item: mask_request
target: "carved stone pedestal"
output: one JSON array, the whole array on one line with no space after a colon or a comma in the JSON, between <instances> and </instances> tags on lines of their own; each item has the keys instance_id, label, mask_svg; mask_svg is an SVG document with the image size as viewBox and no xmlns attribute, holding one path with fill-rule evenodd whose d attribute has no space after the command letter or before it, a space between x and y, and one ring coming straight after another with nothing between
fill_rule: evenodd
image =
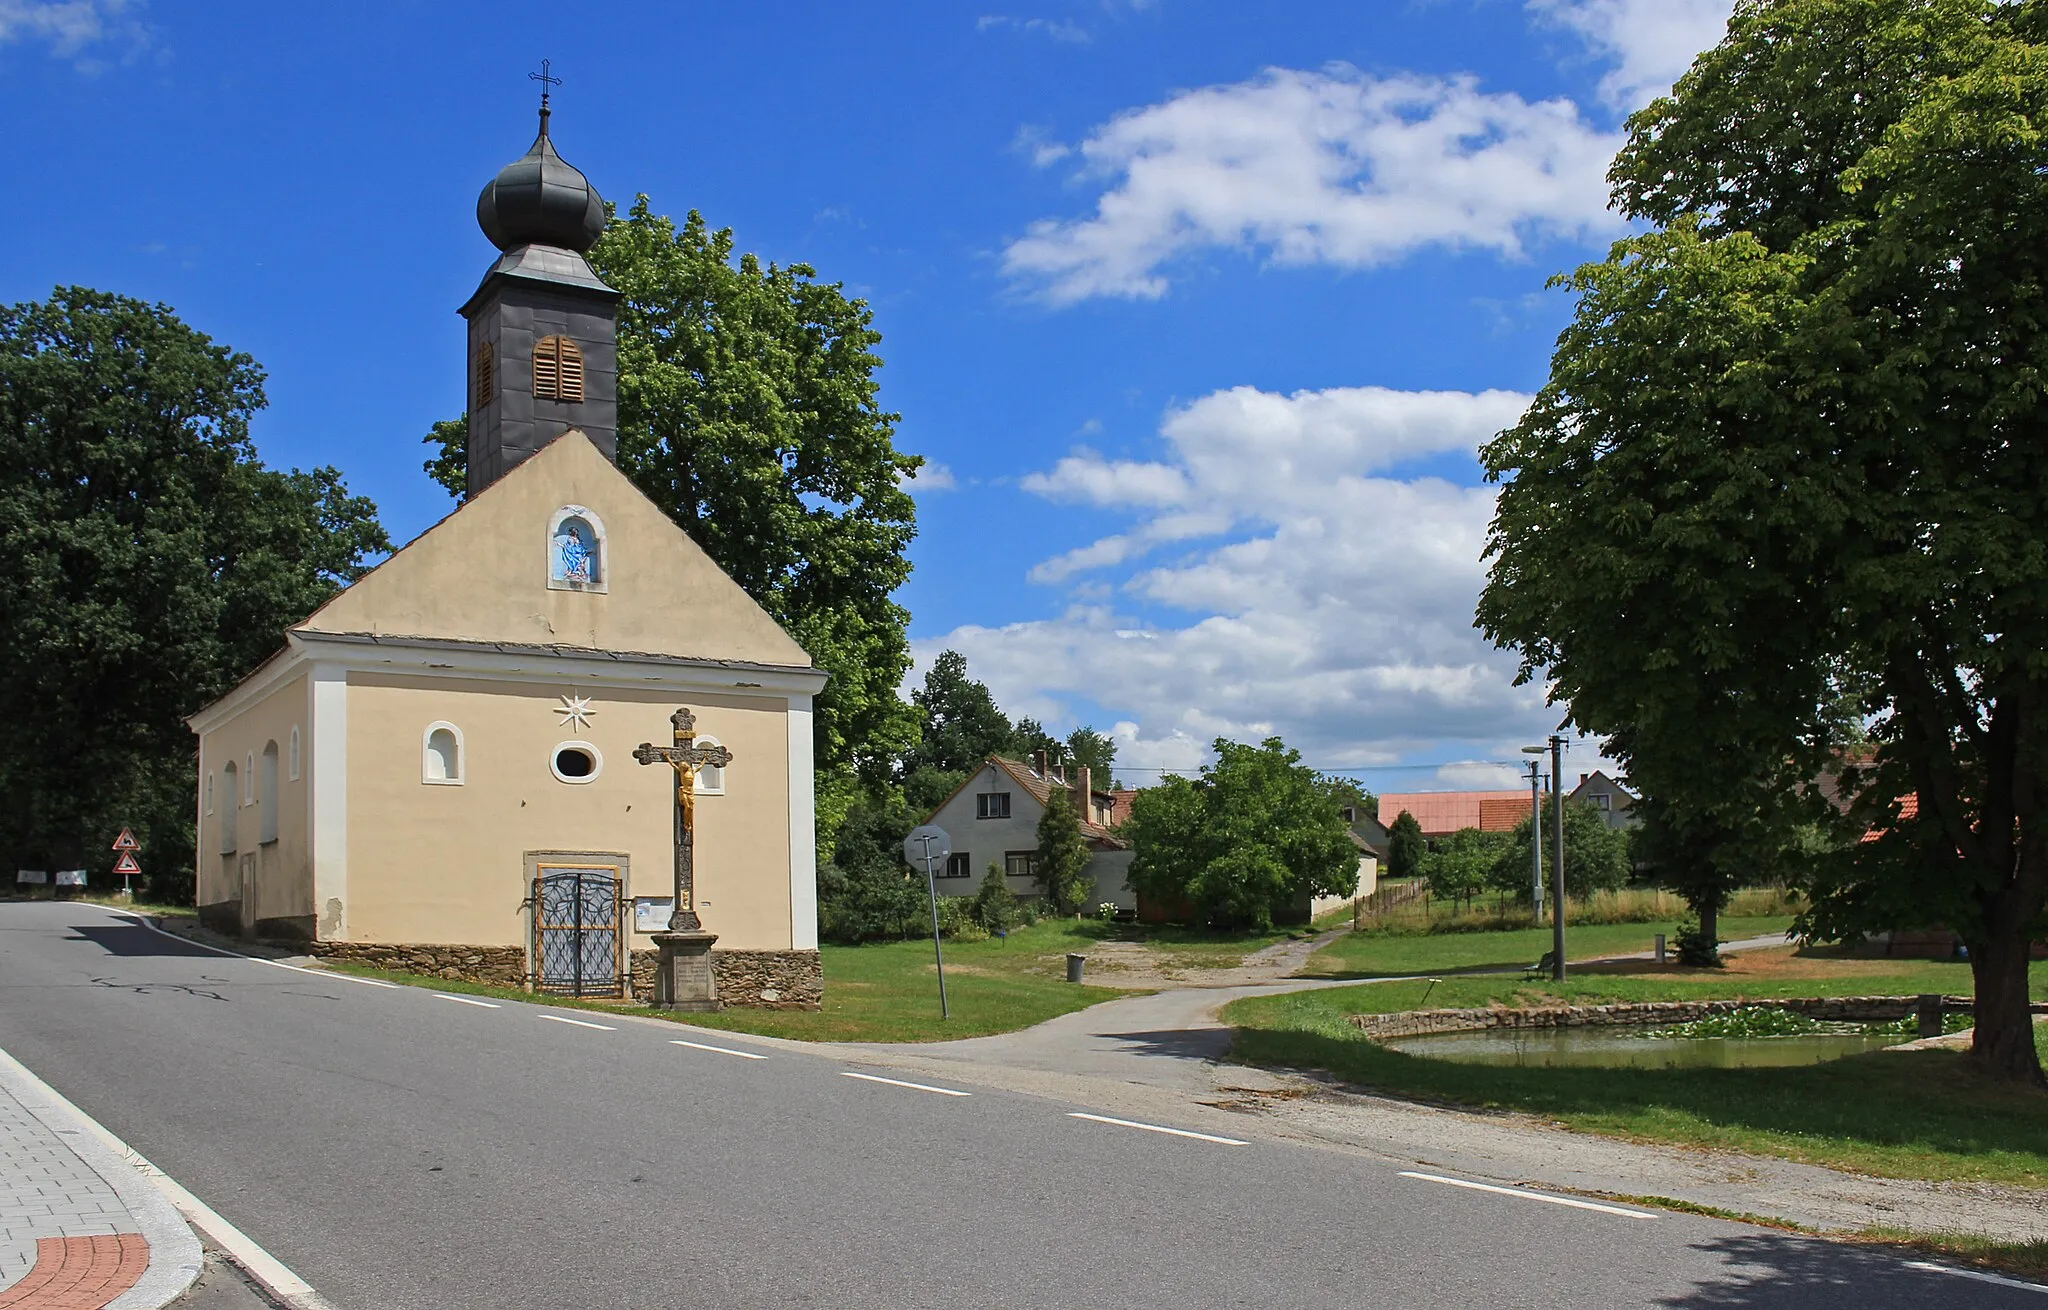
<instances>
[{"instance_id":1,"label":"carved stone pedestal","mask_svg":"<svg viewBox=\"0 0 2048 1310\"><path fill-rule=\"evenodd\" d=\"M710 952L718 934L702 931L684 931L652 934L659 952L654 983L654 1007L698 1012L721 1010Z\"/></svg>"}]
</instances>

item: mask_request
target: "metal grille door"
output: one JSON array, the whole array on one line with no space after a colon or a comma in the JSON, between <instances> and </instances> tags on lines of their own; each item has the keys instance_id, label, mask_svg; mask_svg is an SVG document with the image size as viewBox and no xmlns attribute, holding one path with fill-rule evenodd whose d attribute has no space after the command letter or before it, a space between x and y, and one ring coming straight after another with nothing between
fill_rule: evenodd
<instances>
[{"instance_id":1,"label":"metal grille door","mask_svg":"<svg viewBox=\"0 0 2048 1310\"><path fill-rule=\"evenodd\" d=\"M621 884L615 868L542 865L535 882L537 985L543 992L579 997L614 997L623 995L624 985L620 948Z\"/></svg>"}]
</instances>

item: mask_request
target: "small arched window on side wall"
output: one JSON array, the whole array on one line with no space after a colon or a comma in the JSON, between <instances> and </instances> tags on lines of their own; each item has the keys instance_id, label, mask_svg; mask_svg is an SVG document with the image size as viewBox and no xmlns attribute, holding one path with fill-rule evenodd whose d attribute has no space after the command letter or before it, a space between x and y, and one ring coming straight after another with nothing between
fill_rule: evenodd
<instances>
[{"instance_id":1,"label":"small arched window on side wall","mask_svg":"<svg viewBox=\"0 0 2048 1310\"><path fill-rule=\"evenodd\" d=\"M220 852L225 855L234 855L238 847L239 807L237 803L239 780L237 765L230 760L224 767L222 775L222 788L223 800L220 822Z\"/></svg>"},{"instance_id":2,"label":"small arched window on side wall","mask_svg":"<svg viewBox=\"0 0 2048 1310\"><path fill-rule=\"evenodd\" d=\"M279 830L279 772L280 754L278 744L273 740L266 743L261 755L261 767L259 791L259 842L265 844L277 842Z\"/></svg>"},{"instance_id":3,"label":"small arched window on side wall","mask_svg":"<svg viewBox=\"0 0 2048 1310\"><path fill-rule=\"evenodd\" d=\"M479 410L489 406L495 391L495 361L493 344L487 340L476 344L474 370L474 395L472 409Z\"/></svg>"},{"instance_id":4,"label":"small arched window on side wall","mask_svg":"<svg viewBox=\"0 0 2048 1310\"><path fill-rule=\"evenodd\" d=\"M608 591L609 564L606 534L602 521L592 510L579 505L559 507L551 516L548 529L548 585L550 589L601 592Z\"/></svg>"},{"instance_id":5,"label":"small arched window on side wall","mask_svg":"<svg viewBox=\"0 0 2048 1310\"><path fill-rule=\"evenodd\" d=\"M423 735L422 782L431 785L462 785L465 780L463 739L460 730L453 724L444 721L430 724Z\"/></svg>"},{"instance_id":6,"label":"small arched window on side wall","mask_svg":"<svg viewBox=\"0 0 2048 1310\"><path fill-rule=\"evenodd\" d=\"M301 732L299 726L295 725L290 730L288 760L288 777L290 781L296 782L300 780L302 767Z\"/></svg>"},{"instance_id":7,"label":"small arched window on side wall","mask_svg":"<svg viewBox=\"0 0 2048 1310\"><path fill-rule=\"evenodd\" d=\"M251 752L246 756L242 774L242 788L241 803L244 807L254 804L257 798L255 790L257 779L255 754Z\"/></svg>"},{"instance_id":8,"label":"small arched window on side wall","mask_svg":"<svg viewBox=\"0 0 2048 1310\"><path fill-rule=\"evenodd\" d=\"M695 794L706 796L723 796L725 792L725 777L723 767L708 765L698 770L694 783ZM715 736L699 735L694 739L698 747L718 746L722 744Z\"/></svg>"},{"instance_id":9,"label":"small arched window on side wall","mask_svg":"<svg viewBox=\"0 0 2048 1310\"><path fill-rule=\"evenodd\" d=\"M204 813L211 816L215 810L215 775L210 772L206 776L204 782Z\"/></svg>"},{"instance_id":10,"label":"small arched window on side wall","mask_svg":"<svg viewBox=\"0 0 2048 1310\"><path fill-rule=\"evenodd\" d=\"M562 403L581 403L584 399L584 362L579 348L565 336L553 335L541 339L535 344L533 361L534 377L533 393L536 400L547 400Z\"/></svg>"}]
</instances>

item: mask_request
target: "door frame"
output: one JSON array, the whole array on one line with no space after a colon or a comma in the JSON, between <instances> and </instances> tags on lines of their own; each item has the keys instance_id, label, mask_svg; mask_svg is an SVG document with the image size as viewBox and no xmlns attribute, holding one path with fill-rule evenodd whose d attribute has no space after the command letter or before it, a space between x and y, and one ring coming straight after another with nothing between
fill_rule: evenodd
<instances>
[{"instance_id":1,"label":"door frame","mask_svg":"<svg viewBox=\"0 0 2048 1310\"><path fill-rule=\"evenodd\" d=\"M631 919L630 856L625 852L577 850L539 850L523 852L522 912L525 920L526 989L531 992L540 991L540 908L534 894L542 869L560 867L608 870L617 878L619 898L616 962L624 999L632 998L631 957L633 925Z\"/></svg>"}]
</instances>

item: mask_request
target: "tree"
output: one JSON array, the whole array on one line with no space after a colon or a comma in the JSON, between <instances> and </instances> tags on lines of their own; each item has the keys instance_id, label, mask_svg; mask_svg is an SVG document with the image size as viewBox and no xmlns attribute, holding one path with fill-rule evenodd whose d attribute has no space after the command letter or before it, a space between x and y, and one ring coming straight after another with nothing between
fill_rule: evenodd
<instances>
[{"instance_id":1,"label":"tree","mask_svg":"<svg viewBox=\"0 0 2048 1310\"><path fill-rule=\"evenodd\" d=\"M2000 1077L2042 1083L2027 1007L2027 950L2048 901L2048 800L2036 780L2048 769L2048 551L2048 454L2040 378L2048 356L2048 5L1987 0L1781 0L1740 5L1723 40L1665 97L1635 117L1610 176L1620 211L1650 228L1564 280L1580 299L1536 404L1485 451L1490 474L1505 480L1488 546L1494 561L1479 620L1624 760L1671 830L1722 880L1749 858L1772 859L1831 816L1812 781L1839 765L1851 722L1869 716L1874 758L1842 772L1854 819L1884 834L1813 865L1801 930L1811 938L1942 923L1969 944L1977 1000L1973 1057Z\"/></svg>"},{"instance_id":2,"label":"tree","mask_svg":"<svg viewBox=\"0 0 2048 1310\"><path fill-rule=\"evenodd\" d=\"M1426 841L1418 820L1408 811L1402 810L1389 831L1388 870L1390 877L1407 878L1418 876L1421 872L1423 858L1427 850Z\"/></svg>"},{"instance_id":3,"label":"tree","mask_svg":"<svg viewBox=\"0 0 2048 1310\"><path fill-rule=\"evenodd\" d=\"M1176 778L1140 793L1122 833L1132 842L1134 854L1129 877L1134 888L1171 906L1185 899L1205 923L1217 926L1266 928L1306 897L1352 893L1357 887L1357 852L1339 811L1335 785L1300 763L1300 754L1271 737L1255 747L1220 739L1213 744L1217 757L1194 782Z\"/></svg>"},{"instance_id":4,"label":"tree","mask_svg":"<svg viewBox=\"0 0 2048 1310\"><path fill-rule=\"evenodd\" d=\"M879 784L914 735L914 720L896 693L909 664L906 611L891 598L910 572L905 549L915 533L915 506L902 484L923 462L893 446L896 415L880 408L878 341L869 307L804 264L763 266L751 253L737 258L731 229L711 231L694 210L681 226L652 213L643 194L625 217L614 217L589 257L594 268L619 292L619 466L832 675L814 705L821 828L831 832L852 799L852 774ZM460 498L459 421L438 423L427 440L441 449L427 468Z\"/></svg>"},{"instance_id":5,"label":"tree","mask_svg":"<svg viewBox=\"0 0 2048 1310\"><path fill-rule=\"evenodd\" d=\"M1054 786L1036 827L1036 852L1035 875L1047 908L1057 914L1077 914L1086 908L1096 885L1087 868L1093 855L1080 826L1078 800L1069 789Z\"/></svg>"},{"instance_id":6,"label":"tree","mask_svg":"<svg viewBox=\"0 0 2048 1310\"><path fill-rule=\"evenodd\" d=\"M1509 842L1508 834L1465 827L1440 840L1435 848L1426 852L1421 861L1422 874L1432 898L1450 901L1468 901L1493 884L1495 866L1501 860Z\"/></svg>"},{"instance_id":7,"label":"tree","mask_svg":"<svg viewBox=\"0 0 2048 1310\"><path fill-rule=\"evenodd\" d=\"M1020 921L1021 915L1017 899L1008 887L1006 871L1002 864L991 862L977 891L970 903L970 916L991 934L1003 934Z\"/></svg>"},{"instance_id":8,"label":"tree","mask_svg":"<svg viewBox=\"0 0 2048 1310\"><path fill-rule=\"evenodd\" d=\"M911 697L919 734L917 741L901 754L898 765L907 797L914 808L926 813L943 802L989 755L1006 752L1013 738L1012 726L985 685L969 676L965 657L951 650L940 653Z\"/></svg>"},{"instance_id":9,"label":"tree","mask_svg":"<svg viewBox=\"0 0 2048 1310\"><path fill-rule=\"evenodd\" d=\"M282 472L264 467L247 435L250 417L265 405L261 368L180 321L168 307L77 287L58 287L48 300L0 308L0 533L8 543L10 566L0 584L0 671L10 696L8 732L0 736L0 853L26 867L110 867L110 838L126 825L142 840L153 895L184 898L191 890L195 741L182 719L225 691L279 647L284 632L364 571L366 558L390 547L369 500L349 495L336 469Z\"/></svg>"},{"instance_id":10,"label":"tree","mask_svg":"<svg viewBox=\"0 0 2048 1310\"><path fill-rule=\"evenodd\" d=\"M923 869L912 870L903 860L902 843L918 820L899 794L884 793L878 796L864 793L857 797L838 828L830 856L819 871L820 933L829 940L851 943L904 936L925 912L928 893Z\"/></svg>"},{"instance_id":11,"label":"tree","mask_svg":"<svg viewBox=\"0 0 2048 1310\"><path fill-rule=\"evenodd\" d=\"M1065 756L1071 766L1090 768L1094 787L1105 790L1114 790L1113 766L1117 749L1114 738L1084 725L1074 729L1065 742Z\"/></svg>"}]
</instances>

